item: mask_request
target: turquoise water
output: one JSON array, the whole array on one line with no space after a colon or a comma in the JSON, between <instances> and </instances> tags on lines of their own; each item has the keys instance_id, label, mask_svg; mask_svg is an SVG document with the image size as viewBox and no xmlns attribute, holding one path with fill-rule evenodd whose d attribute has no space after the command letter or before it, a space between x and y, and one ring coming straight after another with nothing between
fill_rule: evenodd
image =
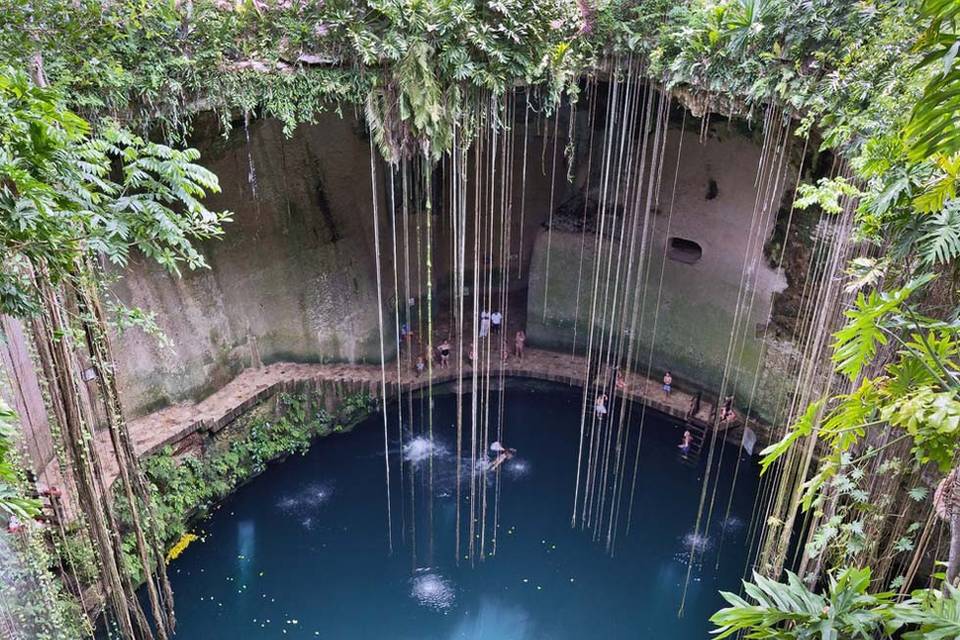
<instances>
[{"instance_id":1,"label":"turquoise water","mask_svg":"<svg viewBox=\"0 0 960 640\"><path fill-rule=\"evenodd\" d=\"M631 478L625 484L613 556L606 549L607 516L598 542L592 529L570 528L577 460L581 394L568 388L528 386L505 391L505 443L519 451L501 473L496 556L454 563L454 537L456 516L455 395L435 396L433 473L427 459L406 462L401 485L399 441L392 442L393 552L388 547L384 474L382 415L371 416L351 433L319 440L307 455L278 463L240 490L197 527L205 536L171 565L180 639L295 638L431 640L521 640L706 638L710 629L707 617L723 603L716 592L721 588L736 590L746 559L746 534L756 486L754 463L743 460L727 525L722 527L736 453L727 446L713 520L704 538L691 541L705 460L685 465L676 448L683 428L660 415L646 414L630 534L625 529ZM426 399L412 402L416 418L406 423L407 458L421 458L428 441L409 442L426 427ZM677 616L692 542L704 551L689 585L684 616ZM632 445L627 457L632 468L640 409L631 416ZM496 483L489 484L488 511L495 507ZM490 513L484 542L490 551L493 517ZM389 413L392 436L396 438L396 406Z\"/></svg>"}]
</instances>

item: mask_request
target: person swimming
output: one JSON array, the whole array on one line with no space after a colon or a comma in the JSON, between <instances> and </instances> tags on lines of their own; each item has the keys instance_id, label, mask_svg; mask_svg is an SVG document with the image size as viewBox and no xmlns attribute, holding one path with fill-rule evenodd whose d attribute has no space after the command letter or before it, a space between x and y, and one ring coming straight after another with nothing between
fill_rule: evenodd
<instances>
[{"instance_id":1,"label":"person swimming","mask_svg":"<svg viewBox=\"0 0 960 640\"><path fill-rule=\"evenodd\" d=\"M678 446L684 456L688 455L692 442L693 438L691 433L689 430L685 430L680 444Z\"/></svg>"},{"instance_id":2,"label":"person swimming","mask_svg":"<svg viewBox=\"0 0 960 640\"><path fill-rule=\"evenodd\" d=\"M597 396L595 403L595 414L598 419L602 419L607 412L606 402L607 400L607 394L601 394Z\"/></svg>"},{"instance_id":3,"label":"person swimming","mask_svg":"<svg viewBox=\"0 0 960 640\"><path fill-rule=\"evenodd\" d=\"M513 457L516 453L516 449L504 447L499 441L495 441L490 446L491 452L495 455L495 459L491 464L489 468L490 471L494 471L505 462Z\"/></svg>"}]
</instances>

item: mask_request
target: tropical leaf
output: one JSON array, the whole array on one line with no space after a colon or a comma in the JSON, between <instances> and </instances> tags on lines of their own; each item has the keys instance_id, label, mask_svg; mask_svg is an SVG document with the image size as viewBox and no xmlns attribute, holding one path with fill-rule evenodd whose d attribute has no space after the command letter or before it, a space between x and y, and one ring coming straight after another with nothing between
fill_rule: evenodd
<instances>
[{"instance_id":1,"label":"tropical leaf","mask_svg":"<svg viewBox=\"0 0 960 640\"><path fill-rule=\"evenodd\" d=\"M927 264L944 264L954 261L960 254L960 202L952 200L946 208L929 218L924 227L924 233L919 242L919 248L922 259Z\"/></svg>"},{"instance_id":2,"label":"tropical leaf","mask_svg":"<svg viewBox=\"0 0 960 640\"><path fill-rule=\"evenodd\" d=\"M911 624L915 629L903 633L902 638L906 640L953 640L960 637L960 591L950 585L945 585L943 591L933 590L922 590L913 593L911 598L893 607L893 624L897 627Z\"/></svg>"},{"instance_id":3,"label":"tropical leaf","mask_svg":"<svg viewBox=\"0 0 960 640\"><path fill-rule=\"evenodd\" d=\"M848 322L834 334L833 354L832 358L837 366L837 370L852 380L857 378L865 366L872 362L879 346L887 343L888 338L884 331L886 323L892 314L900 312L904 303L913 292L928 282L933 276L927 275L915 279L904 287L888 293L872 291L868 294L859 293L853 308L844 312Z\"/></svg>"},{"instance_id":4,"label":"tropical leaf","mask_svg":"<svg viewBox=\"0 0 960 640\"><path fill-rule=\"evenodd\" d=\"M796 574L786 571L787 583L776 582L757 573L753 574L753 582L743 582L745 594L754 603L729 593L720 593L730 605L711 616L711 622L717 627L713 632L718 640L743 632L749 639L827 639L868 638L883 629L892 616L892 595L888 593L868 594L871 575L870 569L847 568L831 579L826 594L817 594L810 590Z\"/></svg>"},{"instance_id":5,"label":"tropical leaf","mask_svg":"<svg viewBox=\"0 0 960 640\"><path fill-rule=\"evenodd\" d=\"M794 442L803 437L809 436L814 430L819 417L819 413L824 401L810 403L802 417L789 429L787 434L779 441L766 447L760 452L761 458L761 473L765 473L771 465L790 449Z\"/></svg>"}]
</instances>

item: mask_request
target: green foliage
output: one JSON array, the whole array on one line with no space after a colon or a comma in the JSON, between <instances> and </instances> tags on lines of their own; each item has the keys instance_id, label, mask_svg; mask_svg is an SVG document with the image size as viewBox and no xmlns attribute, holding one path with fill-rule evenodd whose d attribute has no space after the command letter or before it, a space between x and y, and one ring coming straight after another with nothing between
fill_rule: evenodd
<instances>
[{"instance_id":1,"label":"green foliage","mask_svg":"<svg viewBox=\"0 0 960 640\"><path fill-rule=\"evenodd\" d=\"M744 631L744 637L752 639L849 639L860 638L868 640L881 630L892 615L892 593L868 594L871 574L869 568L861 569L847 568L830 578L827 594L817 594L808 589L797 575L787 571L787 583L779 583L755 573L753 582L744 582L744 590L752 603L729 592L720 592L731 606L716 612L710 620L718 627L714 632L719 640Z\"/></svg>"},{"instance_id":2,"label":"green foliage","mask_svg":"<svg viewBox=\"0 0 960 640\"><path fill-rule=\"evenodd\" d=\"M796 441L813 433L817 421L822 408L822 402L814 402L809 405L800 419L788 431L783 439L766 447L760 452L761 458L761 473L765 473L771 465L790 449Z\"/></svg>"},{"instance_id":3,"label":"green foliage","mask_svg":"<svg viewBox=\"0 0 960 640\"><path fill-rule=\"evenodd\" d=\"M903 640L948 640L960 637L960 592L953 586L945 585L944 590L923 590L915 592L910 599L895 607L895 629L905 626L914 627L902 634Z\"/></svg>"},{"instance_id":4,"label":"green foliage","mask_svg":"<svg viewBox=\"0 0 960 640\"><path fill-rule=\"evenodd\" d=\"M55 283L68 278L90 257L99 256L123 266L134 248L175 273L184 265L192 269L205 266L204 258L191 241L218 236L229 215L210 211L200 202L206 193L219 191L215 175L195 163L200 154L194 149L180 150L144 140L106 121L94 136L88 123L64 107L58 92L35 86L23 72L0 68L0 255L3 259L2 312L21 315L36 309L29 267L43 267Z\"/></svg>"},{"instance_id":5,"label":"green foliage","mask_svg":"<svg viewBox=\"0 0 960 640\"><path fill-rule=\"evenodd\" d=\"M867 365L872 362L879 346L887 343L889 339L885 324L895 312L902 310L903 304L912 293L930 280L930 275L914 280L907 285L889 293L872 291L867 294L860 293L855 302L855 308L843 312L848 321L835 335L833 359L839 371L852 380L856 379Z\"/></svg>"},{"instance_id":6,"label":"green foliage","mask_svg":"<svg viewBox=\"0 0 960 640\"><path fill-rule=\"evenodd\" d=\"M842 212L842 202L846 199L856 198L861 195L860 191L844 177L839 176L834 178L822 178L814 185L803 183L797 186L798 196L794 205L800 209L805 209L813 205L818 205L823 211L833 214L838 214Z\"/></svg>"},{"instance_id":7,"label":"green foliage","mask_svg":"<svg viewBox=\"0 0 960 640\"><path fill-rule=\"evenodd\" d=\"M911 155L915 159L928 157L939 151L953 154L960 151L960 123L957 119L957 114L960 110L960 69L957 64L957 54L960 49L960 38L956 32L956 24L960 7L954 0L924 0L921 6L921 13L930 23L915 49L924 54L920 66L931 70L933 77L927 85L922 96L913 108L906 132Z\"/></svg>"},{"instance_id":8,"label":"green foliage","mask_svg":"<svg viewBox=\"0 0 960 640\"><path fill-rule=\"evenodd\" d=\"M925 220L921 237L918 242L918 246L922 260L928 265L941 265L954 262L960 255L960 201L952 200L937 213Z\"/></svg>"},{"instance_id":9,"label":"green foliage","mask_svg":"<svg viewBox=\"0 0 960 640\"><path fill-rule=\"evenodd\" d=\"M754 573L754 582L743 582L749 601L727 592L721 593L731 606L716 612L710 619L717 627L714 632L716 638L725 638L740 633L750 640L843 640L887 638L897 637L906 640L946 640L960 637L960 591L948 585L943 590L919 590L904 602L894 603L891 593L870 593L871 572L869 568L843 568L830 578L824 593L814 593L794 573L787 572L787 583L779 583Z\"/></svg>"},{"instance_id":10,"label":"green foliage","mask_svg":"<svg viewBox=\"0 0 960 640\"><path fill-rule=\"evenodd\" d=\"M0 398L0 511L10 516L15 516L23 520L30 520L41 512L41 504L38 499L25 497L22 492L23 483L13 459L14 448L18 433L15 424L17 418L15 412Z\"/></svg>"},{"instance_id":11,"label":"green foliage","mask_svg":"<svg viewBox=\"0 0 960 640\"><path fill-rule=\"evenodd\" d=\"M247 419L235 435L222 436L204 456L187 455L177 458L170 447L143 460L143 469L150 486L158 536L168 543L176 542L186 532L192 519L203 515L214 505L246 481L265 470L270 461L292 454L305 454L316 437L348 430L368 414L371 408L369 395L355 394L344 398L335 416L310 408L319 402L302 395L283 393L278 398L280 417L258 415ZM127 568L139 579L141 569L132 532L124 537ZM125 526L130 526L129 506L119 491L115 496L116 510Z\"/></svg>"}]
</instances>

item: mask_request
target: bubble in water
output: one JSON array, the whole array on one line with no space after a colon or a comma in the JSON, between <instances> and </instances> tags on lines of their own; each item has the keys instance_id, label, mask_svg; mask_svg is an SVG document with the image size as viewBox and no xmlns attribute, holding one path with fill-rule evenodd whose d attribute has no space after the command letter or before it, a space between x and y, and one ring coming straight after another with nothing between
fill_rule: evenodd
<instances>
[{"instance_id":1,"label":"bubble in water","mask_svg":"<svg viewBox=\"0 0 960 640\"><path fill-rule=\"evenodd\" d=\"M522 478L528 476L530 472L530 466L528 462L524 460L515 458L507 462L505 468L511 478L516 479Z\"/></svg>"},{"instance_id":2,"label":"bubble in water","mask_svg":"<svg viewBox=\"0 0 960 640\"><path fill-rule=\"evenodd\" d=\"M292 511L296 509L297 505L297 501L295 498L288 496L284 496L277 504L278 508L283 511Z\"/></svg>"},{"instance_id":3,"label":"bubble in water","mask_svg":"<svg viewBox=\"0 0 960 640\"><path fill-rule=\"evenodd\" d=\"M327 486L314 484L306 487L302 493L302 498L305 505L312 507L320 506L328 501L332 493L331 489Z\"/></svg>"},{"instance_id":4,"label":"bubble in water","mask_svg":"<svg viewBox=\"0 0 960 640\"><path fill-rule=\"evenodd\" d=\"M403 447L403 457L405 461L415 464L428 460L431 457L439 457L445 454L444 448L429 438L420 436L407 442Z\"/></svg>"},{"instance_id":5,"label":"bubble in water","mask_svg":"<svg viewBox=\"0 0 960 640\"><path fill-rule=\"evenodd\" d=\"M276 504L277 508L286 513L297 513L314 510L328 502L333 493L332 489L329 485L311 484L295 494L282 497Z\"/></svg>"},{"instance_id":6,"label":"bubble in water","mask_svg":"<svg viewBox=\"0 0 960 640\"><path fill-rule=\"evenodd\" d=\"M439 611L446 611L454 605L455 599L455 590L448 580L435 573L424 573L414 577L411 581L411 596L421 605Z\"/></svg>"},{"instance_id":7,"label":"bubble in water","mask_svg":"<svg viewBox=\"0 0 960 640\"><path fill-rule=\"evenodd\" d=\"M741 530L744 526L744 521L738 517L732 515L721 521L720 525L721 529L727 532L735 532Z\"/></svg>"},{"instance_id":8,"label":"bubble in water","mask_svg":"<svg viewBox=\"0 0 960 640\"><path fill-rule=\"evenodd\" d=\"M685 535L683 539L684 546L687 551L699 553L703 553L710 548L710 538L703 534L699 534L691 532Z\"/></svg>"}]
</instances>

